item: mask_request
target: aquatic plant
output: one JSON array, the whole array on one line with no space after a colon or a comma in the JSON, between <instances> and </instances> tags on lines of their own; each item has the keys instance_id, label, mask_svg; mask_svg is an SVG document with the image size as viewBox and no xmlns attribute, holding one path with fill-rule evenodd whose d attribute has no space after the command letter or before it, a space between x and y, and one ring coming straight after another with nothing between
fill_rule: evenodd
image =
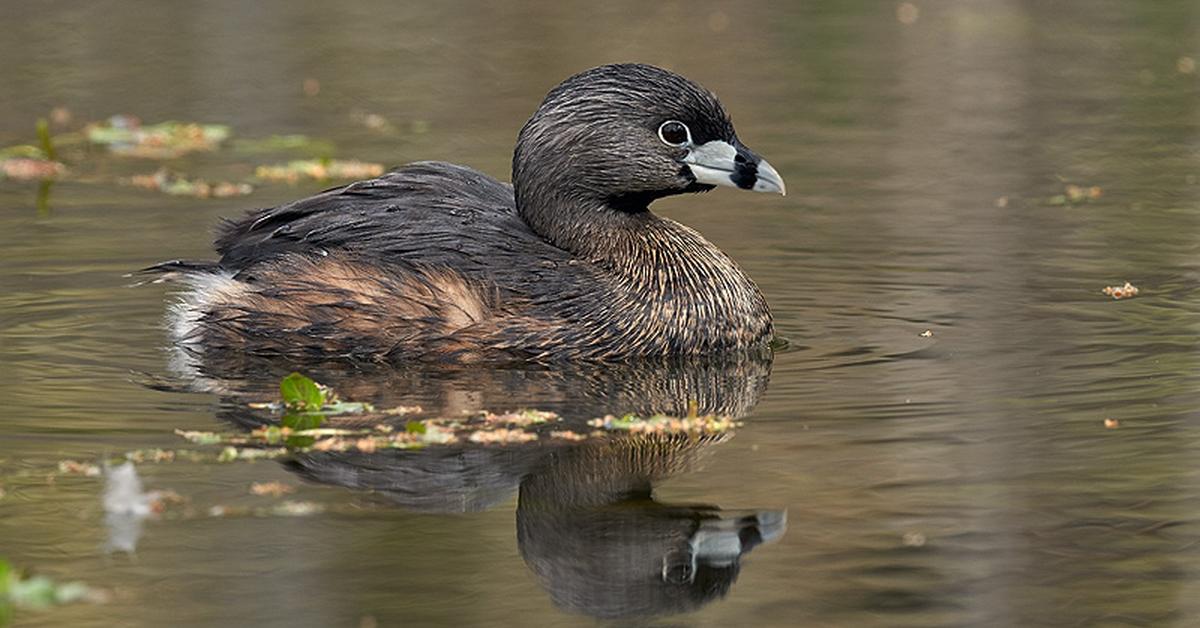
<instances>
[{"instance_id":1,"label":"aquatic plant","mask_svg":"<svg viewBox=\"0 0 1200 628\"><path fill-rule=\"evenodd\" d=\"M35 610L81 601L104 602L108 595L81 582L71 582L59 583L46 576L31 575L14 568L5 558L0 558L0 625L6 625L12 621L15 611L24 609Z\"/></svg>"}]
</instances>

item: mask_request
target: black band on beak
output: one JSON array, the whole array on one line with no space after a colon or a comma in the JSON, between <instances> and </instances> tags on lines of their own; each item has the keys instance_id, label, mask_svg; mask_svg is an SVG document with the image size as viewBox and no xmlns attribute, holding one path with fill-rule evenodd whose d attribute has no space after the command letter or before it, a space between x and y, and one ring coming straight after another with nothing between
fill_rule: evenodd
<instances>
[{"instance_id":1,"label":"black band on beak","mask_svg":"<svg viewBox=\"0 0 1200 628\"><path fill-rule=\"evenodd\" d=\"M734 171L729 177L738 188L749 190L753 189L758 179L758 164L761 158L739 143L735 146L736 150Z\"/></svg>"}]
</instances>

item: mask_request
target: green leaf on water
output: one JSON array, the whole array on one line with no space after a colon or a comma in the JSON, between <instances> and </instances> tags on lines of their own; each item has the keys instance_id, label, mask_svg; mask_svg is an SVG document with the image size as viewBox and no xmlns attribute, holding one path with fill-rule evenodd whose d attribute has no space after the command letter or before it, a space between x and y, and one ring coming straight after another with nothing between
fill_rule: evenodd
<instances>
[{"instance_id":1,"label":"green leaf on water","mask_svg":"<svg viewBox=\"0 0 1200 628\"><path fill-rule=\"evenodd\" d=\"M426 434L427 430L427 427L425 423L420 421L408 421L405 427L405 431L410 434Z\"/></svg>"},{"instance_id":2,"label":"green leaf on water","mask_svg":"<svg viewBox=\"0 0 1200 628\"><path fill-rule=\"evenodd\" d=\"M0 603L8 599L8 593L10 586L10 580L12 577L12 571L10 563L6 560L0 557Z\"/></svg>"},{"instance_id":3,"label":"green leaf on water","mask_svg":"<svg viewBox=\"0 0 1200 628\"><path fill-rule=\"evenodd\" d=\"M326 402L326 393L313 380L298 373L294 372L281 380L280 391L284 404L290 408L304 412L309 411L320 411Z\"/></svg>"},{"instance_id":4,"label":"green leaf on water","mask_svg":"<svg viewBox=\"0 0 1200 628\"><path fill-rule=\"evenodd\" d=\"M95 601L103 601L102 592L94 590L81 582L58 583L45 576L26 577L19 573L5 559L0 559L0 625L6 625L11 620L15 608L38 609L84 600Z\"/></svg>"},{"instance_id":5,"label":"green leaf on water","mask_svg":"<svg viewBox=\"0 0 1200 628\"><path fill-rule=\"evenodd\" d=\"M42 576L36 576L25 579L17 579L11 583L9 597L16 606L31 608L43 608L51 606L55 603L56 598L55 594L56 588L53 582L49 578Z\"/></svg>"},{"instance_id":6,"label":"green leaf on water","mask_svg":"<svg viewBox=\"0 0 1200 628\"><path fill-rule=\"evenodd\" d=\"M324 414L302 413L286 413L281 419L282 426L290 428L294 431L310 430L320 427L325 420Z\"/></svg>"},{"instance_id":7,"label":"green leaf on water","mask_svg":"<svg viewBox=\"0 0 1200 628\"><path fill-rule=\"evenodd\" d=\"M10 581L13 577L11 574L11 568L8 562L0 558L0 626L6 626L11 622L13 613L12 605L9 594Z\"/></svg>"}]
</instances>

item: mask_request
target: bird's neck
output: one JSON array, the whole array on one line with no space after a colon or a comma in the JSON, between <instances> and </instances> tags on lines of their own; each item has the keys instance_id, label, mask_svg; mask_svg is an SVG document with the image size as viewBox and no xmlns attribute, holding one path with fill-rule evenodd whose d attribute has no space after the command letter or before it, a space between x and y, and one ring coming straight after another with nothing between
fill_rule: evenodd
<instances>
[{"instance_id":1,"label":"bird's neck","mask_svg":"<svg viewBox=\"0 0 1200 628\"><path fill-rule=\"evenodd\" d=\"M552 215L559 221L551 227L532 225L538 233L580 260L601 268L629 290L643 297L668 300L684 307L690 303L719 315L721 310L731 309L742 315L767 308L760 292L753 282L731 258L693 229L645 209L638 211L616 211L611 207L578 207L573 211L563 211L561 207Z\"/></svg>"},{"instance_id":2,"label":"bird's neck","mask_svg":"<svg viewBox=\"0 0 1200 628\"><path fill-rule=\"evenodd\" d=\"M696 231L647 210L633 212L615 211L613 207L559 204L552 213L521 212L533 230L557 246L570 252L579 263L587 264L597 271L595 289L606 305L603 311L621 315L604 319L618 335L628 335L648 344L646 354L686 347L717 350L749 346L773 334L769 310L762 293L736 263Z\"/></svg>"},{"instance_id":3,"label":"bird's neck","mask_svg":"<svg viewBox=\"0 0 1200 628\"><path fill-rule=\"evenodd\" d=\"M727 259L698 233L680 224L655 214L646 207L650 199L588 199L571 193L544 203L541 198L523 199L517 194L518 213L533 230L552 244L571 253L581 261L592 263L630 279L649 279L645 273L656 268L676 274L714 259L695 259L697 253L715 252L717 258Z\"/></svg>"}]
</instances>

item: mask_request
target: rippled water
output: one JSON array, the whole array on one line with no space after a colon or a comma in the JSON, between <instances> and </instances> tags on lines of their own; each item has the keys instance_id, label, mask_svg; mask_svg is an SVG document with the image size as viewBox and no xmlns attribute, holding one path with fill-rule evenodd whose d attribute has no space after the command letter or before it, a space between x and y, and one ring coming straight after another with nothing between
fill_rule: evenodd
<instances>
[{"instance_id":1,"label":"rippled water","mask_svg":"<svg viewBox=\"0 0 1200 628\"><path fill-rule=\"evenodd\" d=\"M633 59L673 67L720 93L747 144L771 160L788 181L786 199L724 191L661 202L655 208L700 230L742 263L766 293L789 347L768 363L580 369L320 374L350 397L422 405L439 411L535 404L581 419L604 410L678 408L683 398L747 416L733 438L688 447L477 450L445 456L332 457L238 464L146 463L139 468L147 487L177 491L188 505L143 526L135 554L105 552L108 535L96 479L49 475L61 459L93 460L133 449L181 446L175 428L210 430L245 423L231 394L268 387L276 373L190 392L160 390L172 377L160 327L165 295L161 286L130 287L122 274L164 258L205 256L216 219L308 194L322 185L265 185L247 199L201 200L168 197L109 183L156 165L98 155L77 180L56 183L39 211L37 185L0 180L0 556L61 579L80 579L112 591L110 603L19 615L17 625L447 625L581 625L622 614L665 625L1193 625L1200 620L1200 342L1200 73L1200 7L1189 1L915 2L916 22L903 24L894 3L644 3L512 8L502 5L301 7L292 3L11 4L0 43L0 145L29 142L34 120L59 105L88 120L118 114L229 123L241 137L301 132L335 142L338 156L392 163L434 158L466 163L504 178L515 133L549 86L582 67ZM765 541L735 560L686 567L677 558L717 508ZM309 517L206 516L211 507L268 504L246 488L266 479L300 486L291 498L321 504L326 511ZM247 176L254 161L224 150L172 162L175 168L215 179ZM1099 199L1066 207L1049 203L1068 184L1102 188ZM351 113L383 114L401 130L379 135ZM1133 300L1112 301L1099 291L1129 280L1142 290ZM305 78L318 79L320 94L304 96Z\"/></svg>"}]
</instances>

